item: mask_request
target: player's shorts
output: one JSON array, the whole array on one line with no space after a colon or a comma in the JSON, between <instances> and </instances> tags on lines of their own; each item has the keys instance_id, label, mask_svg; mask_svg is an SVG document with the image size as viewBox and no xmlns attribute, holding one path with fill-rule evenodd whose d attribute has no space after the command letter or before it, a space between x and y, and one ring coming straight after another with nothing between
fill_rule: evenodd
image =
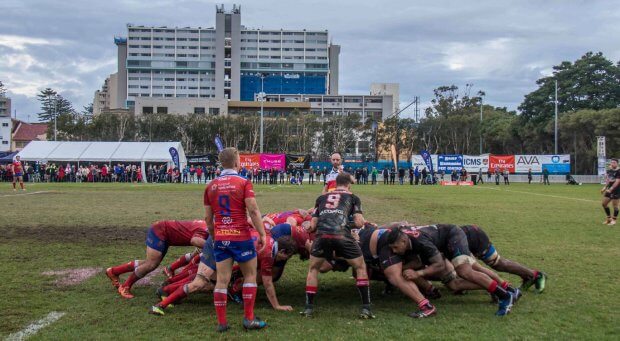
<instances>
[{"instance_id":1,"label":"player's shorts","mask_svg":"<svg viewBox=\"0 0 620 341\"><path fill-rule=\"evenodd\" d=\"M147 234L146 242L146 246L150 248L158 251L162 253L162 258L165 256L168 250L168 243L164 240L161 239L155 232L155 231L154 227L150 227Z\"/></svg>"},{"instance_id":2,"label":"player's shorts","mask_svg":"<svg viewBox=\"0 0 620 341\"><path fill-rule=\"evenodd\" d=\"M617 189L610 193L605 192L604 196L613 200L615 200L620 199L620 187L617 188Z\"/></svg>"},{"instance_id":3,"label":"player's shorts","mask_svg":"<svg viewBox=\"0 0 620 341\"><path fill-rule=\"evenodd\" d=\"M349 235L340 235L322 234L317 236L312 246L311 255L320 258L331 258L334 253L338 257L346 259L354 259L363 256L358 243Z\"/></svg>"},{"instance_id":4,"label":"player's shorts","mask_svg":"<svg viewBox=\"0 0 620 341\"><path fill-rule=\"evenodd\" d=\"M12 176L17 177L22 177L23 175L23 173L21 172L17 172L19 173L14 173L14 175Z\"/></svg>"},{"instance_id":5,"label":"player's shorts","mask_svg":"<svg viewBox=\"0 0 620 341\"><path fill-rule=\"evenodd\" d=\"M472 225L461 226L467 237L468 246L469 250L473 256L492 266L498 261L500 257L493 245L490 241L488 235L483 230L476 226Z\"/></svg>"},{"instance_id":6,"label":"player's shorts","mask_svg":"<svg viewBox=\"0 0 620 341\"><path fill-rule=\"evenodd\" d=\"M214 251L214 244L212 239L210 235L205 242L203 246L202 251L200 258L200 262L204 264L213 270L216 270L216 267Z\"/></svg>"},{"instance_id":7,"label":"player's shorts","mask_svg":"<svg viewBox=\"0 0 620 341\"><path fill-rule=\"evenodd\" d=\"M465 233L462 229L457 226L453 226L449 232L448 232L446 249L444 254L446 258L450 259L455 267L467 263L472 264L475 260L471 257L471 253L468 246L467 237Z\"/></svg>"},{"instance_id":8,"label":"player's shorts","mask_svg":"<svg viewBox=\"0 0 620 341\"><path fill-rule=\"evenodd\" d=\"M215 241L214 246L214 254L216 262L221 262L231 258L235 261L239 263L244 263L251 260L257 256L253 240L250 239L245 241Z\"/></svg>"}]
</instances>

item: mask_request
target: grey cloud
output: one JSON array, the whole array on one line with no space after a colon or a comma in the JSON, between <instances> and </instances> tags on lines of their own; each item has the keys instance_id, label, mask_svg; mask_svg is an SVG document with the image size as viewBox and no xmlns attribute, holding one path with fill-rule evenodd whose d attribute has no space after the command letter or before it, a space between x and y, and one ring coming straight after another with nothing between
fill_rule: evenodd
<instances>
[{"instance_id":1,"label":"grey cloud","mask_svg":"<svg viewBox=\"0 0 620 341\"><path fill-rule=\"evenodd\" d=\"M366 93L372 81L401 83L401 100L404 104L419 95L423 104L430 101L433 89L441 85L474 83L474 90L481 89L487 93L487 102L515 110L526 94L536 88L535 82L563 60L575 60L588 51L601 51L614 62L620 59L620 12L615 1L491 1L343 1L316 0L308 1L266 1L221 1L230 9L233 3L242 3L242 24L250 27L328 29L334 42L341 45L340 92ZM114 72L116 51L112 38L116 35L126 35L126 24L213 27L215 2L194 0L176 1L147 1L130 0L84 1L4 0L0 5L0 12L7 14L0 23L0 34L53 41L55 44L25 44L22 50L7 47L0 42L0 55L18 59L18 64L0 61L0 77L8 86L15 106L23 119L37 111L36 90L50 86L59 90L79 108L92 101L93 92L99 88L107 75Z\"/></svg>"}]
</instances>

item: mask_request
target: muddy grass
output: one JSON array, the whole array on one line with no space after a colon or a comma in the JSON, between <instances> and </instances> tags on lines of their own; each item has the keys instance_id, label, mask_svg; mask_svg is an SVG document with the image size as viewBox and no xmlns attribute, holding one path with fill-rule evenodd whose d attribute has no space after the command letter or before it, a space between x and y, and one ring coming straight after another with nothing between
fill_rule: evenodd
<instances>
[{"instance_id":1,"label":"muddy grass","mask_svg":"<svg viewBox=\"0 0 620 341\"><path fill-rule=\"evenodd\" d=\"M35 227L4 227L0 228L0 233L4 242L9 242L12 240L27 240L46 243L55 242L88 243L107 244L112 244L120 242L144 242L147 230L143 226L135 227L88 226L37 226Z\"/></svg>"}]
</instances>

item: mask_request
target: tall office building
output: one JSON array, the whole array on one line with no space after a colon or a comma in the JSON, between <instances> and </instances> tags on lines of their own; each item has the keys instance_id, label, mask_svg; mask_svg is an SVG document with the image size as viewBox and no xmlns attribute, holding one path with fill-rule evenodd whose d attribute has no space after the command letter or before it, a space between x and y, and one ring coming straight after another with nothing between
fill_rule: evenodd
<instances>
[{"instance_id":1,"label":"tall office building","mask_svg":"<svg viewBox=\"0 0 620 341\"><path fill-rule=\"evenodd\" d=\"M134 106L138 97L161 98L227 99L239 101L252 101L258 92L285 94L337 94L339 46L330 44L328 31L251 29L241 25L241 11L239 6L233 5L233 9L227 12L222 5L216 7L215 27L198 27L153 27L128 25L127 38L114 38L118 49L118 81L106 91L117 93L117 99L125 98L123 103L109 103L113 107L119 104L126 107Z\"/></svg>"}]
</instances>

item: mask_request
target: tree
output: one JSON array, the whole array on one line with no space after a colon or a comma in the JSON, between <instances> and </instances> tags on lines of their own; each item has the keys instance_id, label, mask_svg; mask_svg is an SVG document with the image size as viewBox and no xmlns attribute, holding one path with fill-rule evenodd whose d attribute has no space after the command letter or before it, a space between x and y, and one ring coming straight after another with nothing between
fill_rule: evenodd
<instances>
[{"instance_id":1,"label":"tree","mask_svg":"<svg viewBox=\"0 0 620 341\"><path fill-rule=\"evenodd\" d=\"M541 153L553 152L554 146L553 130L549 131L546 127L554 120L555 92L555 81L558 81L558 109L560 116L569 112L585 109L599 110L616 108L620 107L620 62L615 64L604 57L602 53L595 53L589 52L573 63L565 61L558 65L553 67L553 75L537 80L538 89L526 95L523 102L518 108L521 112L519 124L524 149Z\"/></svg>"},{"instance_id":2,"label":"tree","mask_svg":"<svg viewBox=\"0 0 620 341\"><path fill-rule=\"evenodd\" d=\"M6 95L7 90L2 81L0 79L0 97L5 97Z\"/></svg>"},{"instance_id":3,"label":"tree","mask_svg":"<svg viewBox=\"0 0 620 341\"><path fill-rule=\"evenodd\" d=\"M55 108L57 92L50 88L45 89L40 91L40 92L37 96L41 104L41 111L38 115L41 122L50 121L53 119L56 112Z\"/></svg>"}]
</instances>

